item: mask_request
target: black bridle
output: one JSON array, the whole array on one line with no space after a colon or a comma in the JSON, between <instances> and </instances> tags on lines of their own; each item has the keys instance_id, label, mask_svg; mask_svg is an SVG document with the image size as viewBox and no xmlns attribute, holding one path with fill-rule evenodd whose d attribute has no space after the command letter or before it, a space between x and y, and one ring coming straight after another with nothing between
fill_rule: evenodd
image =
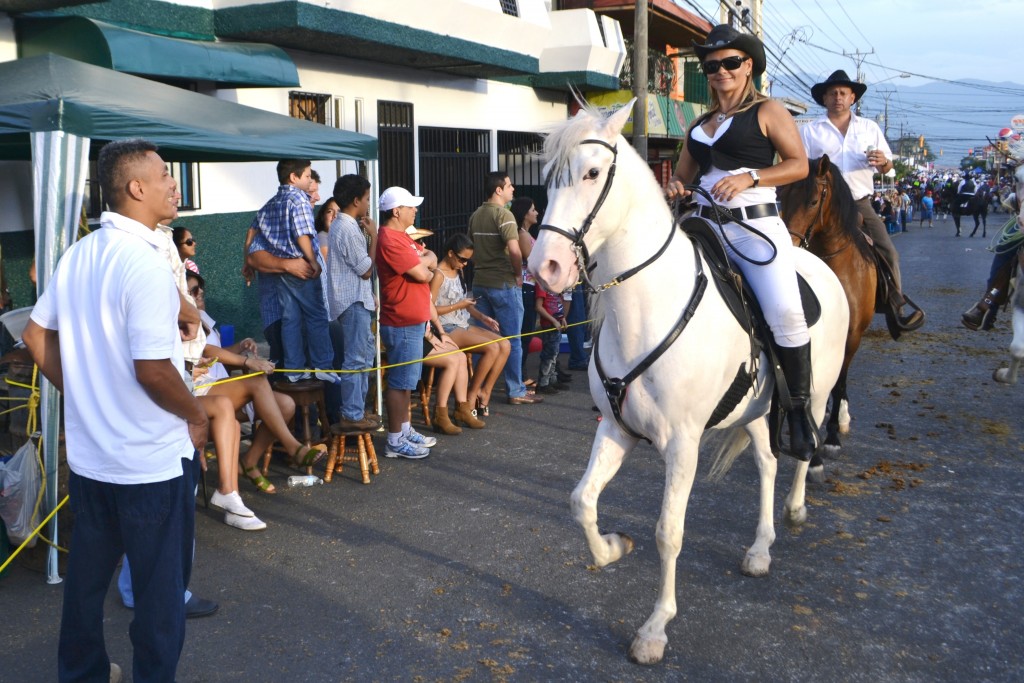
<instances>
[{"instance_id":1,"label":"black bridle","mask_svg":"<svg viewBox=\"0 0 1024 683\"><path fill-rule=\"evenodd\" d=\"M810 223L802 236L789 230L790 235L797 237L800 241L800 247L809 251L809 241L816 225L822 223L822 217L826 198L828 191L828 186L824 182L820 191L818 212L814 220Z\"/></svg>"},{"instance_id":2,"label":"black bridle","mask_svg":"<svg viewBox=\"0 0 1024 683\"><path fill-rule=\"evenodd\" d=\"M596 138L589 138L584 140L580 144L594 144L602 146L611 151L613 155L612 161L607 172L606 179L596 203L587 216L579 229L573 229L569 230L548 224L542 224L538 227L538 231L548 230L561 235L569 239L576 257L576 262L581 278L586 285L590 293L597 293L618 284L625 278L621 276L602 286L595 288L589 279L589 265L590 257L584 240L609 193L615 176L617 165L617 146ZM649 260L643 264L641 268L649 264ZM627 271L630 276L635 273Z\"/></svg>"}]
</instances>

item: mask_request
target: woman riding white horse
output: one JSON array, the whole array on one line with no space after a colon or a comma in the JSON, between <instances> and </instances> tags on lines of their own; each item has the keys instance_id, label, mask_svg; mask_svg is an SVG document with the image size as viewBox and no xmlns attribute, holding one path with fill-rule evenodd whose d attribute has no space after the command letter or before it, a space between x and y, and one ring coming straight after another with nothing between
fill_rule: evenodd
<instances>
[{"instance_id":1,"label":"woman riding white horse","mask_svg":"<svg viewBox=\"0 0 1024 683\"><path fill-rule=\"evenodd\" d=\"M600 294L591 300L602 321L594 339L589 375L591 396L605 417L598 425L587 470L572 495L573 515L583 529L596 565L603 566L620 559L634 547L628 535L617 533L602 534L597 524L597 500L628 454L641 438L649 439L666 462L666 481L656 535L661 561L661 584L654 611L638 632L629 653L637 662L652 663L661 660L667 640L664 627L676 614L675 582L676 560L681 548L687 501L695 476L700 439L709 422L729 431L714 469L723 473L748 443L752 442L760 475L760 512L756 537L741 566L743 574L766 576L771 561L769 550L775 538L773 508L777 462L771 451L766 419L774 382L764 355L754 358L747 330L737 322L707 275L710 270L692 242L675 226L662 190L647 165L620 135L632 107L627 105L606 118L588 107L550 133L545 142L548 206L529 264L539 286L556 293L572 288L581 274L600 284ZM848 313L845 295L835 275L816 257L799 251L795 262L821 301L822 317L811 329L814 383L808 404L819 422L842 362ZM786 520L797 525L805 520L804 483L808 463L799 462L785 507Z\"/></svg>"},{"instance_id":2,"label":"woman riding white horse","mask_svg":"<svg viewBox=\"0 0 1024 683\"><path fill-rule=\"evenodd\" d=\"M683 186L699 178L700 185L738 218L757 228L763 235L754 234L727 217L721 221L730 260L737 266L755 293L774 336L794 409L789 411L790 454L801 460L810 460L815 449L817 433L806 409L809 395L811 364L809 338L798 287L789 233L777 212L775 188L806 178L808 170L807 156L792 117L781 104L755 91L752 78L763 73L766 65L764 47L756 37L720 24L709 33L706 44L694 46L708 80L711 96L710 110L691 126L668 192L670 198L688 194ZM707 200L698 196L700 215L714 219ZM781 161L773 163L777 151Z\"/></svg>"}]
</instances>

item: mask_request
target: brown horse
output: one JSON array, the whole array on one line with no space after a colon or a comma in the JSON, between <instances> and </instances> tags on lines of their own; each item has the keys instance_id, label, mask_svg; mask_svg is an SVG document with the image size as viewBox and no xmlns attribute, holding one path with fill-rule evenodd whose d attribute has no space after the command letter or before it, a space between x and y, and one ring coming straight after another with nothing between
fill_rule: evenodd
<instances>
[{"instance_id":1,"label":"brown horse","mask_svg":"<svg viewBox=\"0 0 1024 683\"><path fill-rule=\"evenodd\" d=\"M864 332L870 324L876 308L877 270L873 248L860 228L863 222L847 184L836 166L825 156L810 160L810 172L805 179L778 189L782 215L796 245L807 249L825 262L842 283L850 308L850 312L844 358L840 374L831 394L832 406L823 447L829 455L837 454L841 446L839 434L848 432L850 421L847 392L847 374ZM815 481L824 481L823 461L816 453L810 465L808 476Z\"/></svg>"}]
</instances>

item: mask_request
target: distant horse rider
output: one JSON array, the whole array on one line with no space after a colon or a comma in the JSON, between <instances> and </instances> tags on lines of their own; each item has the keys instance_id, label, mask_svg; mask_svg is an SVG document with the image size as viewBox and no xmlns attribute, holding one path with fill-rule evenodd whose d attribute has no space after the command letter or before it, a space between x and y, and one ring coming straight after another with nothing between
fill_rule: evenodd
<instances>
[{"instance_id":1,"label":"distant horse rider","mask_svg":"<svg viewBox=\"0 0 1024 683\"><path fill-rule=\"evenodd\" d=\"M867 88L865 84L852 81L844 71L836 70L824 82L815 84L810 91L815 102L826 108L827 114L801 127L801 136L809 158L817 158L827 154L829 158L840 170L856 200L856 205L864 220L864 231L870 236L877 250L891 270L896 291L892 297L899 326L903 331L916 331L924 322L924 313L903 296L898 253L889 236L885 226L871 206L874 173L886 173L893 168L892 153L882 132L874 121L854 115L850 108L863 96ZM908 315L902 315L902 307L908 304L915 309Z\"/></svg>"},{"instance_id":2,"label":"distant horse rider","mask_svg":"<svg viewBox=\"0 0 1024 683\"><path fill-rule=\"evenodd\" d=\"M956 198L952 207L952 213L956 230L956 237L961 236L961 217L965 215L972 215L976 189L976 184L969 174L965 174L964 178L960 182L957 187L956 194ZM975 231L978 226L978 219L975 217Z\"/></svg>"}]
</instances>

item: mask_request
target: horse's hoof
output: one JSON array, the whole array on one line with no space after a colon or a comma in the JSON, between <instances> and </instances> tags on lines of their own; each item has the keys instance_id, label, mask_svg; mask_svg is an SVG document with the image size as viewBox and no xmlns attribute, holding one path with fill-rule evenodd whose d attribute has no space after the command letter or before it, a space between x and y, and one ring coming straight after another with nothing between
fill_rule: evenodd
<instances>
[{"instance_id":1,"label":"horse's hoof","mask_svg":"<svg viewBox=\"0 0 1024 683\"><path fill-rule=\"evenodd\" d=\"M748 552L741 565L741 573L746 576L757 578L768 576L771 559L769 555L753 555Z\"/></svg>"},{"instance_id":2,"label":"horse's hoof","mask_svg":"<svg viewBox=\"0 0 1024 683\"><path fill-rule=\"evenodd\" d=\"M841 453L841 444L836 444L826 443L822 445L823 457L825 459L834 459ZM821 470L821 465L817 467Z\"/></svg>"},{"instance_id":3,"label":"horse's hoof","mask_svg":"<svg viewBox=\"0 0 1024 683\"><path fill-rule=\"evenodd\" d=\"M994 371L993 375L993 379L999 383L1008 384L1012 384L1015 382L1011 382L1009 378L1009 368L1001 368Z\"/></svg>"},{"instance_id":4,"label":"horse's hoof","mask_svg":"<svg viewBox=\"0 0 1024 683\"><path fill-rule=\"evenodd\" d=\"M667 643L667 638L662 640L648 639L637 636L634 640L631 646L629 655L631 660L639 664L646 665L658 664L663 658L665 647Z\"/></svg>"},{"instance_id":5,"label":"horse's hoof","mask_svg":"<svg viewBox=\"0 0 1024 683\"><path fill-rule=\"evenodd\" d=\"M804 524L807 519L807 511L806 506L802 506L796 510L786 510L784 516L784 522L787 527L795 528Z\"/></svg>"},{"instance_id":6,"label":"horse's hoof","mask_svg":"<svg viewBox=\"0 0 1024 683\"><path fill-rule=\"evenodd\" d=\"M823 484L825 480L824 468L823 465L813 465L808 468L806 478L808 482L819 484Z\"/></svg>"},{"instance_id":7,"label":"horse's hoof","mask_svg":"<svg viewBox=\"0 0 1024 683\"><path fill-rule=\"evenodd\" d=\"M620 532L615 532L620 538L623 545L624 550L623 555L628 554L632 552L634 548L634 542L632 538L627 534Z\"/></svg>"},{"instance_id":8,"label":"horse's hoof","mask_svg":"<svg viewBox=\"0 0 1024 683\"><path fill-rule=\"evenodd\" d=\"M841 434L850 434L850 423L848 422L844 424L840 423L838 432Z\"/></svg>"}]
</instances>

